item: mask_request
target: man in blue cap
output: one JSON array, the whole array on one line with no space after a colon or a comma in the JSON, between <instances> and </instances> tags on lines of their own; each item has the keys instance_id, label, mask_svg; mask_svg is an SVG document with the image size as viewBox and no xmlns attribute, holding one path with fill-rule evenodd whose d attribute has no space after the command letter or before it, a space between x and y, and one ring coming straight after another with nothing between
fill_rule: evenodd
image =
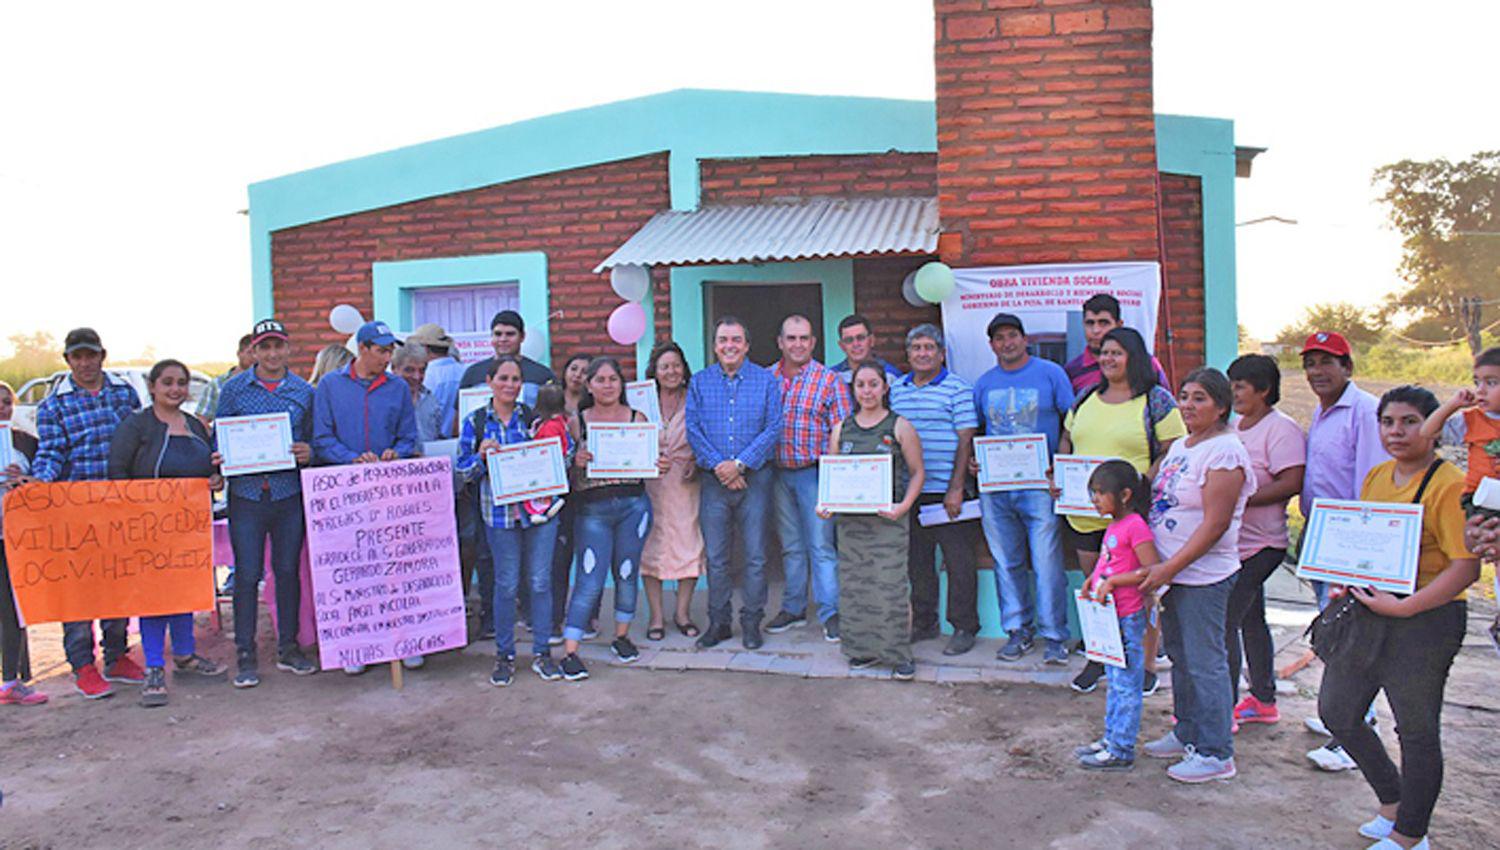
<instances>
[{"instance_id":1,"label":"man in blue cap","mask_svg":"<svg viewBox=\"0 0 1500 850\"><path fill-rule=\"evenodd\" d=\"M416 456L420 445L409 385L387 370L398 340L384 322L372 321L361 326L356 335L358 354L349 367L324 375L317 385L314 397L313 448L316 462L326 465L379 462ZM416 656L402 661L409 668L421 667L422 657ZM356 674L364 672L364 664L345 667L345 673Z\"/></svg>"}]
</instances>

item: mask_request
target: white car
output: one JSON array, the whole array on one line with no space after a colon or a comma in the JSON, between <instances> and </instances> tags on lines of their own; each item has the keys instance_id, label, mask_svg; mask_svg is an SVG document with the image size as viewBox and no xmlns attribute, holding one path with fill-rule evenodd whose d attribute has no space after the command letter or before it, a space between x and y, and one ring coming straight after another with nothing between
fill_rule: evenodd
<instances>
[{"instance_id":1,"label":"white car","mask_svg":"<svg viewBox=\"0 0 1500 850\"><path fill-rule=\"evenodd\" d=\"M60 382L70 372L63 370L46 377L31 379L17 391L12 421L16 429L36 435L36 410L40 403L55 392ZM143 406L147 406L151 403L146 379L149 369L145 367L127 367L107 370L109 374L127 381L135 391ZM213 378L196 370L190 372L190 398L183 406L183 410L190 413L194 412Z\"/></svg>"}]
</instances>

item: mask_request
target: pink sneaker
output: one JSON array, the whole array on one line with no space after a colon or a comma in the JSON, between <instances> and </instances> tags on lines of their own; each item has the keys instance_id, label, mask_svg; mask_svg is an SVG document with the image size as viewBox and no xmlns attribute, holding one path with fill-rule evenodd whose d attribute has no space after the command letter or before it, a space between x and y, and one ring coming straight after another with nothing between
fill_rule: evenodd
<instances>
[{"instance_id":1,"label":"pink sneaker","mask_svg":"<svg viewBox=\"0 0 1500 850\"><path fill-rule=\"evenodd\" d=\"M44 704L50 697L35 690L18 679L0 688L0 705L11 705L28 706Z\"/></svg>"},{"instance_id":2,"label":"pink sneaker","mask_svg":"<svg viewBox=\"0 0 1500 850\"><path fill-rule=\"evenodd\" d=\"M1274 703L1264 703L1252 695L1246 695L1234 709L1233 715L1235 720L1241 723L1251 723L1274 724L1279 722L1279 710Z\"/></svg>"}]
</instances>

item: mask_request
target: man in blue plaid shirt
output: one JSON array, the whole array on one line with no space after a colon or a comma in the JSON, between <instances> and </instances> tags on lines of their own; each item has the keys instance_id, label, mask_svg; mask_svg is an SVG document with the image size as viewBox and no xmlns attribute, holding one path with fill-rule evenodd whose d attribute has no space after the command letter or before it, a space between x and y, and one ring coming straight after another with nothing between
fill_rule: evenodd
<instances>
[{"instance_id":1,"label":"man in blue plaid shirt","mask_svg":"<svg viewBox=\"0 0 1500 850\"><path fill-rule=\"evenodd\" d=\"M67 333L63 357L71 372L41 404L36 412L39 444L30 477L46 482L106 480L110 442L118 423L142 406L136 391L126 381L103 370L106 354L96 330L81 327ZM87 699L99 699L113 695L109 682L144 683L144 671L127 653L127 618L102 620L104 675L95 666L94 621L64 623L64 649L75 676L75 686Z\"/></svg>"}]
</instances>

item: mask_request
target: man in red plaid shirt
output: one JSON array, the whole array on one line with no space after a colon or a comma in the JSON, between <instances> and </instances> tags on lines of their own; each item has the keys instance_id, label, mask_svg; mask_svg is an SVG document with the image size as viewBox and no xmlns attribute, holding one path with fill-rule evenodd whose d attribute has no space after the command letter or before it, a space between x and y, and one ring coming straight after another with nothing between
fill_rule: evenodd
<instances>
[{"instance_id":1,"label":"man in red plaid shirt","mask_svg":"<svg viewBox=\"0 0 1500 850\"><path fill-rule=\"evenodd\" d=\"M777 341L782 357L771 369L781 386L783 422L775 459L774 499L786 579L780 612L764 627L768 633L779 633L806 622L809 571L814 597L826 639L834 643L839 640L837 560L833 521L820 518L815 511L818 493L818 457L826 452L831 428L851 415L852 403L837 374L811 357L817 342L810 319L794 314L783 321Z\"/></svg>"}]
</instances>

